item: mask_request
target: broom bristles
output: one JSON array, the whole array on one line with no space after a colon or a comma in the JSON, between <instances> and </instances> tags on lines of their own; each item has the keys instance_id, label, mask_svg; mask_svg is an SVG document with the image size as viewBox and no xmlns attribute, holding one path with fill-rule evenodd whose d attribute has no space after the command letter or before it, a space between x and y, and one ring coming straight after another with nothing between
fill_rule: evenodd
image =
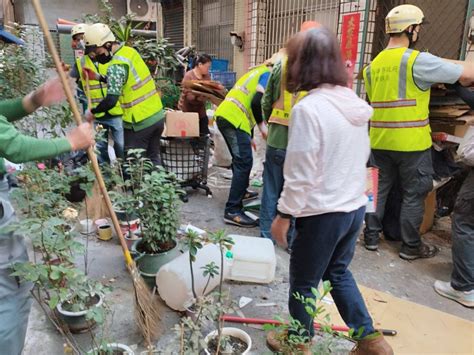
<instances>
[{"instance_id":1,"label":"broom bristles","mask_svg":"<svg viewBox=\"0 0 474 355\"><path fill-rule=\"evenodd\" d=\"M141 276L135 264L134 263L128 267L133 280L136 301L135 304L135 316L137 324L149 348L152 348L152 342L158 337L160 320L159 308L157 302L149 288Z\"/></svg>"}]
</instances>

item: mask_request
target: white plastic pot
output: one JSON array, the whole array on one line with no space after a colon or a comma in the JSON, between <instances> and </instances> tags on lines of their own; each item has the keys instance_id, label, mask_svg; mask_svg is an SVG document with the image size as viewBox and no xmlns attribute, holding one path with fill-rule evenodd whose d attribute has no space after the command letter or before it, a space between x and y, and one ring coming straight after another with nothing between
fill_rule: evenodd
<instances>
[{"instance_id":1,"label":"white plastic pot","mask_svg":"<svg viewBox=\"0 0 474 355\"><path fill-rule=\"evenodd\" d=\"M106 349L109 350L118 350L122 352L124 354L130 355L134 355L134 353L132 349L126 345L118 343L111 343L99 348L95 348L87 352L89 355L96 354L98 350Z\"/></svg>"},{"instance_id":2,"label":"white plastic pot","mask_svg":"<svg viewBox=\"0 0 474 355\"><path fill-rule=\"evenodd\" d=\"M249 335L244 331L238 328L230 327L224 327L222 330L222 334L228 336L232 336L240 339L247 343L247 347L246 350L241 354L245 355L249 354L252 345L252 341ZM204 340L206 344L207 344L209 340L216 336L217 336L218 333L216 329L206 336ZM205 348L205 352L207 355L211 355L211 353L206 349Z\"/></svg>"}]
</instances>

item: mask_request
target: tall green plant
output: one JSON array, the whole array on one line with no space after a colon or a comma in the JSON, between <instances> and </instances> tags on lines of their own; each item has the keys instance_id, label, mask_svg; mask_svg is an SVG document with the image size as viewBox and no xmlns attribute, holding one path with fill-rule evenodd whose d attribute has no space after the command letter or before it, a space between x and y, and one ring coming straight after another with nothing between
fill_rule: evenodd
<instances>
[{"instance_id":1,"label":"tall green plant","mask_svg":"<svg viewBox=\"0 0 474 355\"><path fill-rule=\"evenodd\" d=\"M153 165L149 159L143 156L143 150L139 149L129 150L122 169L118 164L116 172L122 180L118 185L119 192L112 193L113 202L118 208L126 210L129 214L136 213L140 219L142 234L141 250L150 253L160 253L171 249L175 245L177 232L179 224L179 210L180 202L179 195L181 191L175 175L166 171L161 167ZM119 181L115 177L113 181Z\"/></svg>"},{"instance_id":2,"label":"tall green plant","mask_svg":"<svg viewBox=\"0 0 474 355\"><path fill-rule=\"evenodd\" d=\"M21 98L38 87L49 76L48 65L49 55L43 50L41 33L32 27L19 25L14 30L15 34L25 40L26 44L22 46L12 44L6 45L0 49L0 98L4 99L17 98ZM67 127L71 126L72 120L72 116L71 111L68 105L64 104L47 108L43 108L30 115L33 117L29 120L23 120L15 123L16 127L26 134L36 137L54 137L63 136Z\"/></svg>"},{"instance_id":3,"label":"tall green plant","mask_svg":"<svg viewBox=\"0 0 474 355\"><path fill-rule=\"evenodd\" d=\"M20 214L18 223L10 225L8 230L29 236L36 251L34 261L13 264L14 274L22 282L30 282L34 285L30 293L71 347L78 353L84 353L67 329L63 327L63 323L54 310L60 304L70 311L87 311L86 318L97 323L103 323L107 308L103 306L91 306L95 297L101 297L110 290L97 280L88 278L84 271L75 266L76 257L84 252L84 246L77 238L77 233L73 229L77 221L77 214L78 205L68 202L65 197L70 191L70 182L77 182L77 176L81 179L81 187L86 191L91 191L92 182L89 178L88 166L84 167L84 171L73 171L71 175L56 169L48 169L40 170L34 166L22 171L19 176L20 188L15 190L13 196ZM93 342L95 336L90 332Z\"/></svg>"}]
</instances>

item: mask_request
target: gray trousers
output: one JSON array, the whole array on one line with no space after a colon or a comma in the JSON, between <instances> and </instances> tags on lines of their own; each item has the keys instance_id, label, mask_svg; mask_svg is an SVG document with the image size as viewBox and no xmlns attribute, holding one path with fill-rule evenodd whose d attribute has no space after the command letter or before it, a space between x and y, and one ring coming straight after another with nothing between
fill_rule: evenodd
<instances>
[{"instance_id":1,"label":"gray trousers","mask_svg":"<svg viewBox=\"0 0 474 355\"><path fill-rule=\"evenodd\" d=\"M454 208L454 212L452 216L452 239L453 243L452 247L453 269L451 280L451 284L454 289L461 291L469 291L474 290L474 168L472 168L460 190Z\"/></svg>"},{"instance_id":2,"label":"gray trousers","mask_svg":"<svg viewBox=\"0 0 474 355\"><path fill-rule=\"evenodd\" d=\"M364 231L364 235L378 235L382 230L382 222L386 203L388 195L397 178L400 177L400 184L402 192L402 199L400 215L400 222L401 236L404 246L415 249L419 247L421 240L419 233L419 229L421 225L424 213L424 200L433 187L433 175L434 173L432 164L431 151L427 150L418 152L402 152L379 150L372 150L375 163L379 168L379 176L378 197L376 209L376 213L368 213L365 218L366 226Z\"/></svg>"},{"instance_id":3,"label":"gray trousers","mask_svg":"<svg viewBox=\"0 0 474 355\"><path fill-rule=\"evenodd\" d=\"M12 272L11 265L16 262L24 262L28 260L27 252L23 237L10 233L5 232L3 228L9 225L16 218L14 212L8 198L8 184L5 180L0 182L0 201L3 207L3 216L0 220L0 354L16 355L20 355L23 349L28 322L28 318L31 306L30 290L32 286L28 283L20 283L15 277L9 276Z\"/></svg>"}]
</instances>

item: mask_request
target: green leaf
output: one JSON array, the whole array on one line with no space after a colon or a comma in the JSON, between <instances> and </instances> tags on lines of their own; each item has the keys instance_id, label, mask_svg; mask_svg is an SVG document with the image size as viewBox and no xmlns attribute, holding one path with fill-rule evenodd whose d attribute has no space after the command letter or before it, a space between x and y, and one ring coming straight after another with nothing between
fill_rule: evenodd
<instances>
[{"instance_id":1,"label":"green leaf","mask_svg":"<svg viewBox=\"0 0 474 355\"><path fill-rule=\"evenodd\" d=\"M50 309L55 309L59 302L59 296L57 294L53 294L48 302L48 305Z\"/></svg>"}]
</instances>

